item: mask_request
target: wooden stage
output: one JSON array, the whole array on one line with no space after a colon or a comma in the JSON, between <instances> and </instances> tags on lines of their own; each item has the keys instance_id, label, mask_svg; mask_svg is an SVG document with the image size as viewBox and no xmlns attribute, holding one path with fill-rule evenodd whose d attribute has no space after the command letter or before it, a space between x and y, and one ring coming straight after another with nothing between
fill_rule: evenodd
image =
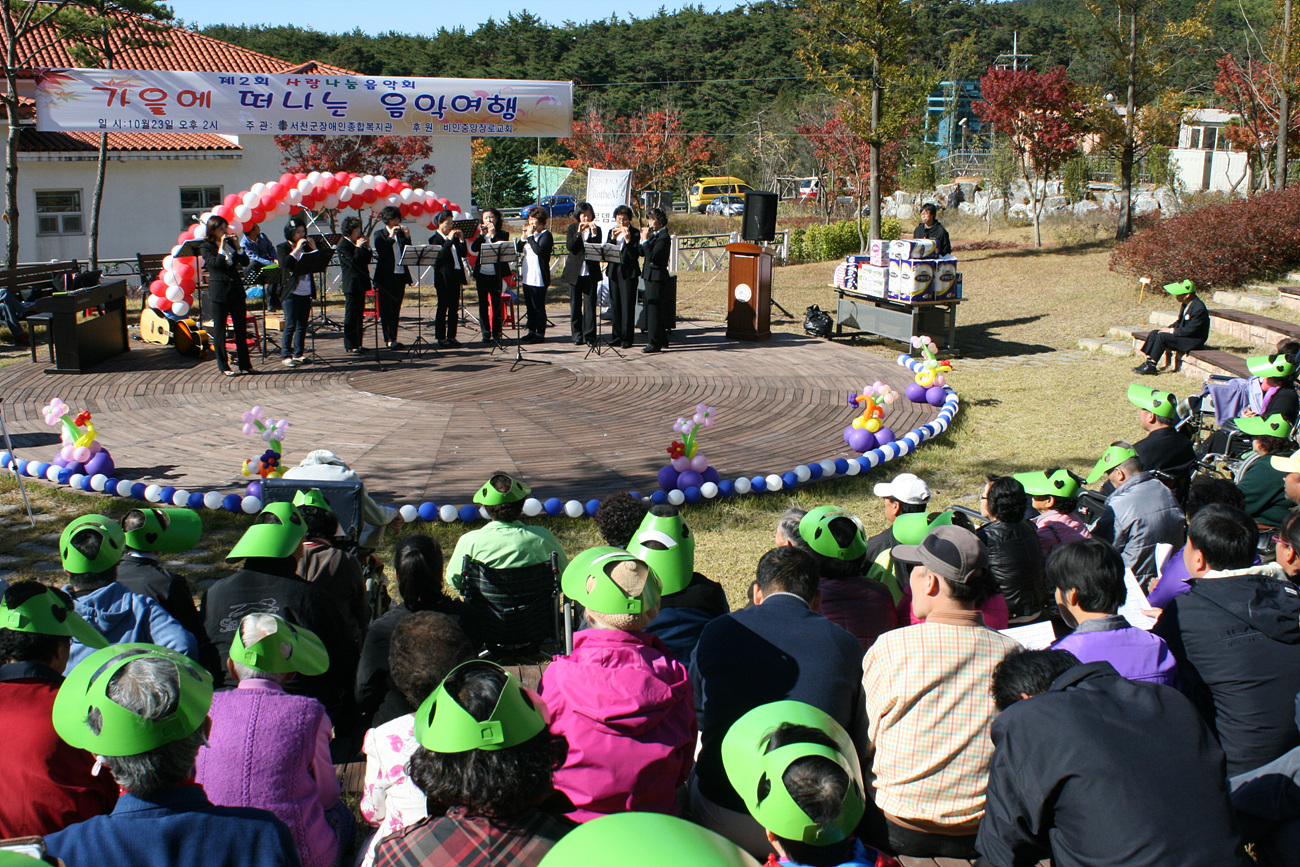
<instances>
[{"instance_id":1,"label":"wooden stage","mask_svg":"<svg viewBox=\"0 0 1300 867\"><path fill-rule=\"evenodd\" d=\"M371 353L346 355L339 331L321 330L315 339L319 361L296 369L282 367L278 355L254 356L259 376L220 377L214 361L195 362L168 348L132 341L132 349L82 375L47 374L46 353L0 369L0 394L17 454L24 459L48 460L56 453L59 428L45 425L41 409L52 397L61 397L74 412L89 409L102 441L115 457L118 478L196 490L242 491L241 463L266 448L259 437L242 435L241 413L260 404L270 417L290 419L283 452L290 467L315 448L329 448L357 470L380 502L464 505L495 470L525 478L537 497L585 500L618 490L653 491L679 416L690 416L701 402L717 407L717 424L699 434L700 448L725 478L783 472L803 463L850 456L840 434L854 415L845 397L879 378L901 391L911 375L902 367L857 349L799 335L776 334L765 343L727 341L721 323L679 322L671 349L659 354L591 355L568 340L568 319L559 316L546 344L524 346L524 359L551 361L551 365L524 363L511 373L514 350L492 353L468 327L458 333L466 346L416 358L384 350L382 371ZM886 423L900 434L935 418L938 410L899 398ZM408 343L416 336L410 308L400 339Z\"/></svg>"}]
</instances>

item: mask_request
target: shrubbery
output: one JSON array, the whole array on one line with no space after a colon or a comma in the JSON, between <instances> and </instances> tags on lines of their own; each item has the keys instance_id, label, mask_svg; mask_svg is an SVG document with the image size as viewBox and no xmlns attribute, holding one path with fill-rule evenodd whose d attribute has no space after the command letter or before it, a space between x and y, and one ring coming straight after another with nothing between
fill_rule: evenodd
<instances>
[{"instance_id":1,"label":"shrubbery","mask_svg":"<svg viewBox=\"0 0 1300 867\"><path fill-rule=\"evenodd\" d=\"M790 231L789 248L789 260L793 262L803 262L837 260L860 251L860 246L857 221L849 220L828 224L814 224L805 229L794 229ZM885 240L895 240L901 236L901 225L898 219L891 217L881 217L881 237Z\"/></svg>"},{"instance_id":2,"label":"shrubbery","mask_svg":"<svg viewBox=\"0 0 1300 867\"><path fill-rule=\"evenodd\" d=\"M1261 193L1251 198L1203 207L1159 222L1119 244L1111 256L1111 269L1136 276L1149 276L1159 285L1183 279L1192 279L1200 289L1233 287L1252 279L1274 274L1300 264L1300 188L1289 188L1277 192Z\"/></svg>"}]
</instances>

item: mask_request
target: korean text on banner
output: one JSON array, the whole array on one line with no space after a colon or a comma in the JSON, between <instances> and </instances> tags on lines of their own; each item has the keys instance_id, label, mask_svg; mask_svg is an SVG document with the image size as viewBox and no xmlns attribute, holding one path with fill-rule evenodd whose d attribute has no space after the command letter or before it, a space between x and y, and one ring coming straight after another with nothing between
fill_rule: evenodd
<instances>
[{"instance_id":1,"label":"korean text on banner","mask_svg":"<svg viewBox=\"0 0 1300 867\"><path fill-rule=\"evenodd\" d=\"M209 133L228 135L441 135L485 137L571 137L573 102L571 82L280 74L74 69L44 71L37 76L37 128L42 131Z\"/></svg>"}]
</instances>

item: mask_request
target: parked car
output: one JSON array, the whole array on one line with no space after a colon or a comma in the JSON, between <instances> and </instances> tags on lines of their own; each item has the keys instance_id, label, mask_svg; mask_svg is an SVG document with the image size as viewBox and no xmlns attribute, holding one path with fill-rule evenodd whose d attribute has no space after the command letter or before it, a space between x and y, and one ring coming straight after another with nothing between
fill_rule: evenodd
<instances>
[{"instance_id":1,"label":"parked car","mask_svg":"<svg viewBox=\"0 0 1300 867\"><path fill-rule=\"evenodd\" d=\"M742 196L731 195L727 196L716 196L705 208L706 214L729 216L744 216L744 200Z\"/></svg>"},{"instance_id":2,"label":"parked car","mask_svg":"<svg viewBox=\"0 0 1300 867\"><path fill-rule=\"evenodd\" d=\"M730 194L740 194L753 189L748 183L738 178L737 177L706 177L698 178L688 191L688 206L690 210L699 213L706 213L707 204L716 196Z\"/></svg>"},{"instance_id":3,"label":"parked car","mask_svg":"<svg viewBox=\"0 0 1300 867\"><path fill-rule=\"evenodd\" d=\"M543 209L552 217L573 216L577 202L576 197L568 195L555 195L542 198L538 205L528 205L520 211L523 219L527 219L532 209L539 206Z\"/></svg>"}]
</instances>

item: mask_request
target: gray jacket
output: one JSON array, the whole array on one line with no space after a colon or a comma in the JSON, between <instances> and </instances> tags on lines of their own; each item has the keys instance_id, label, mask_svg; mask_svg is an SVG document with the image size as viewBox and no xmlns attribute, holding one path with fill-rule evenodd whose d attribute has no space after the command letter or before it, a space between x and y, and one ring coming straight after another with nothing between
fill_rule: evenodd
<instances>
[{"instance_id":1,"label":"gray jacket","mask_svg":"<svg viewBox=\"0 0 1300 867\"><path fill-rule=\"evenodd\" d=\"M1144 588L1154 579L1158 571L1156 545L1164 543L1177 549L1183 545L1185 532L1183 513L1169 489L1160 481L1147 472L1141 472L1126 481L1112 492L1106 501L1110 512L1110 534L1094 532L1093 537L1109 541L1121 552L1124 562Z\"/></svg>"}]
</instances>

